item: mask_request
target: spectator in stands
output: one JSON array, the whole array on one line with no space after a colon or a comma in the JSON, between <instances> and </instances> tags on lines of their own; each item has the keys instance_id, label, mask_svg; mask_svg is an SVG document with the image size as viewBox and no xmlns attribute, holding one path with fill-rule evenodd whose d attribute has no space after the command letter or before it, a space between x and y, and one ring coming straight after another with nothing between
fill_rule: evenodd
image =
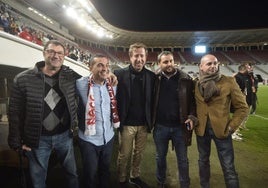
<instances>
[{"instance_id":1,"label":"spectator in stands","mask_svg":"<svg viewBox=\"0 0 268 188\"><path fill-rule=\"evenodd\" d=\"M244 64L246 65L248 73L248 77L249 81L247 92L248 90L247 97L247 103L249 104L250 108L250 114L255 114L256 110L257 102L257 98L258 82L258 78L256 77L255 76L253 71L254 67L254 66L248 63Z\"/></svg>"},{"instance_id":2,"label":"spectator in stands","mask_svg":"<svg viewBox=\"0 0 268 188\"><path fill-rule=\"evenodd\" d=\"M38 31L33 31L32 34L32 42L37 44L41 46L43 45L42 40L40 37L42 36L38 33L36 32Z\"/></svg>"},{"instance_id":3,"label":"spectator in stands","mask_svg":"<svg viewBox=\"0 0 268 188\"><path fill-rule=\"evenodd\" d=\"M44 47L43 53L44 61L37 62L34 68L25 71L19 74L14 78L14 82L12 88L9 106L9 128L8 143L10 147L16 151L24 151L28 159L30 176L34 188L46 188L46 181L48 166L48 162L52 151L56 152L58 159L63 166L66 178L67 187L72 188L79 188L76 164L74 153L72 134L76 125L76 111L75 80L81 76L63 64L65 51L64 46L59 41L51 40Z\"/></svg>"},{"instance_id":4,"label":"spectator in stands","mask_svg":"<svg viewBox=\"0 0 268 188\"><path fill-rule=\"evenodd\" d=\"M19 32L17 23L15 21L13 17L11 17L10 20L10 26L9 24L10 30L10 34L16 35L17 36Z\"/></svg>"},{"instance_id":5,"label":"spectator in stands","mask_svg":"<svg viewBox=\"0 0 268 188\"><path fill-rule=\"evenodd\" d=\"M195 87L195 95L197 110L197 116L199 123L195 130L198 150L199 152L199 169L200 183L202 188L205 188L209 187L210 173L210 166L211 140L214 140L221 166L223 171L226 187L231 188L239 188L239 181L237 173L235 169L234 160L234 153L231 135L239 126L246 117L248 112L248 107L244 96L234 78L222 75L219 70L219 63L217 59L214 55L208 54L202 57L199 67L200 77ZM234 112L232 116L230 116L230 108L231 102L234 108Z\"/></svg>"},{"instance_id":6,"label":"spectator in stands","mask_svg":"<svg viewBox=\"0 0 268 188\"><path fill-rule=\"evenodd\" d=\"M117 95L119 114L121 125L119 135L119 146L118 161L117 161L119 181L120 187L127 187L128 170L127 170L129 159L132 158L130 168L130 176L129 183L141 188L147 188L148 186L140 177L140 167L143 153L145 149L147 138L147 134L151 131L152 127L151 121L152 97L154 82L155 78L155 74L144 67L148 53L147 47L142 43L137 43L130 45L129 54L131 64L127 67L123 69L119 69L114 72L118 80Z\"/></svg>"},{"instance_id":7,"label":"spectator in stands","mask_svg":"<svg viewBox=\"0 0 268 188\"><path fill-rule=\"evenodd\" d=\"M2 11L0 11L0 31L4 31L4 24L2 20Z\"/></svg>"},{"instance_id":8,"label":"spectator in stands","mask_svg":"<svg viewBox=\"0 0 268 188\"><path fill-rule=\"evenodd\" d=\"M78 60L78 58L77 54L75 50L71 50L73 51L70 51L68 57L76 61Z\"/></svg>"},{"instance_id":9,"label":"spectator in stands","mask_svg":"<svg viewBox=\"0 0 268 188\"><path fill-rule=\"evenodd\" d=\"M8 16L7 15L9 14L3 13L1 16L1 21L2 23L1 24L5 32L9 33L10 31L10 27L9 26L10 24Z\"/></svg>"},{"instance_id":10,"label":"spectator in stands","mask_svg":"<svg viewBox=\"0 0 268 188\"><path fill-rule=\"evenodd\" d=\"M32 42L33 38L29 28L26 26L24 26L22 30L22 32L20 32L18 36L22 38L31 42Z\"/></svg>"},{"instance_id":11,"label":"spectator in stands","mask_svg":"<svg viewBox=\"0 0 268 188\"><path fill-rule=\"evenodd\" d=\"M52 40L56 38L51 34L47 34L46 37L49 39L47 40Z\"/></svg>"},{"instance_id":12,"label":"spectator in stands","mask_svg":"<svg viewBox=\"0 0 268 188\"><path fill-rule=\"evenodd\" d=\"M43 37L41 39L42 39L42 43L45 44L50 40L47 38L47 35L45 35L44 31L41 36ZM66 53L66 56L67 56L67 53ZM67 52L67 51L66 51Z\"/></svg>"},{"instance_id":13,"label":"spectator in stands","mask_svg":"<svg viewBox=\"0 0 268 188\"><path fill-rule=\"evenodd\" d=\"M77 91L79 98L78 114L79 130L78 134L79 138L79 143L82 159L84 176L85 188L107 188L111 187L109 182L110 176L110 165L112 156L114 137L114 128L118 128L120 123L117 111L117 104L114 93L115 87L112 87L110 81L107 79L109 75L109 58L100 54L96 54L91 60L89 68L91 72L90 76L81 78L76 81L77 87Z\"/></svg>"},{"instance_id":14,"label":"spectator in stands","mask_svg":"<svg viewBox=\"0 0 268 188\"><path fill-rule=\"evenodd\" d=\"M153 136L156 147L156 162L157 166L156 171L156 176L159 188L164 188L166 183L166 177L167 163L166 158L168 150L169 141L171 140L172 146L175 150L176 154L180 185L181 188L189 188L190 184L189 171L189 166L187 154L187 146L191 146L192 132L194 125L197 125L197 119L195 115L194 87L194 83L190 76L175 66L173 54L169 51L163 51L158 56L158 65L161 71L157 74L157 78L155 82L155 87L153 113L153 126L154 124ZM187 128L186 123L189 123Z\"/></svg>"}]
</instances>

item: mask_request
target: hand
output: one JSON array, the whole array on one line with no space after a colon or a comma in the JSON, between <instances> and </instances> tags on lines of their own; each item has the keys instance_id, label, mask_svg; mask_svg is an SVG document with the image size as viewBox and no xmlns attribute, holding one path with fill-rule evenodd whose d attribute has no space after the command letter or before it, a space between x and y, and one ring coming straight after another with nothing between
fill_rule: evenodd
<instances>
[{"instance_id":1,"label":"hand","mask_svg":"<svg viewBox=\"0 0 268 188\"><path fill-rule=\"evenodd\" d=\"M21 145L23 146L20 148L13 149L17 152L30 151L31 151L31 148L25 145Z\"/></svg>"},{"instance_id":2,"label":"hand","mask_svg":"<svg viewBox=\"0 0 268 188\"><path fill-rule=\"evenodd\" d=\"M111 72L109 72L109 77L108 75L109 82L110 82L112 86L116 86L118 83L117 77L115 76L116 75Z\"/></svg>"},{"instance_id":3,"label":"hand","mask_svg":"<svg viewBox=\"0 0 268 188\"><path fill-rule=\"evenodd\" d=\"M23 145L22 148L22 150L29 151L31 151L31 148L25 145Z\"/></svg>"},{"instance_id":4,"label":"hand","mask_svg":"<svg viewBox=\"0 0 268 188\"><path fill-rule=\"evenodd\" d=\"M229 125L229 133L232 134L236 131L234 130L233 130Z\"/></svg>"},{"instance_id":5,"label":"hand","mask_svg":"<svg viewBox=\"0 0 268 188\"><path fill-rule=\"evenodd\" d=\"M193 128L193 121L191 119L187 119L184 123L185 123L187 130L192 130Z\"/></svg>"}]
</instances>

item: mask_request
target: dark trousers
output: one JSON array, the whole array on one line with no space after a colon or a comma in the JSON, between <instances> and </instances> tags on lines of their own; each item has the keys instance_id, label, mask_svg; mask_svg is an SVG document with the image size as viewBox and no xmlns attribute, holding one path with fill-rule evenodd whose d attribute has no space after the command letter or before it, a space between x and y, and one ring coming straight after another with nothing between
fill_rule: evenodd
<instances>
[{"instance_id":1,"label":"dark trousers","mask_svg":"<svg viewBox=\"0 0 268 188\"><path fill-rule=\"evenodd\" d=\"M87 142L79 138L79 144L82 157L83 171L83 175L85 188L109 188L110 186L110 166L113 148L113 147L114 138L111 140L106 144L105 145L97 146L89 142Z\"/></svg>"},{"instance_id":2,"label":"dark trousers","mask_svg":"<svg viewBox=\"0 0 268 188\"><path fill-rule=\"evenodd\" d=\"M251 113L250 111L251 115L253 113L255 113L257 105L257 97L256 93L252 93L252 100Z\"/></svg>"},{"instance_id":3,"label":"dark trousers","mask_svg":"<svg viewBox=\"0 0 268 188\"><path fill-rule=\"evenodd\" d=\"M187 146L185 145L185 141L182 128L180 127L173 128L169 127L167 127L157 124L154 129L153 136L156 147L156 162L157 166L156 173L156 177L159 183L166 183L166 177L167 163L166 158L168 150L169 145L169 141L171 141L173 146L174 147L177 159L177 164L179 175L180 187L183 188L189 188L190 184L189 171L189 166L187 154Z\"/></svg>"},{"instance_id":4,"label":"dark trousers","mask_svg":"<svg viewBox=\"0 0 268 188\"><path fill-rule=\"evenodd\" d=\"M225 182L227 188L239 188L239 183L238 176L235 169L234 162L234 153L232 139L230 134L227 138L221 139L216 138L216 137L211 127L207 126L204 136L197 136L197 145L199 153L199 169L200 183L202 188L209 188L210 170L210 161L209 159L211 151L211 141L212 139L215 143L218 155L219 160L223 171Z\"/></svg>"}]
</instances>

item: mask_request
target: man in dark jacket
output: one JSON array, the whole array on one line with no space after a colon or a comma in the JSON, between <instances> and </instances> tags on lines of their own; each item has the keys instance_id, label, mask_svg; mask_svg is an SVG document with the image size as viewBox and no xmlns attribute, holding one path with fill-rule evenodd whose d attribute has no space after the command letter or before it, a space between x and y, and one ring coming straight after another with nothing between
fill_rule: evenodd
<instances>
[{"instance_id":1,"label":"man in dark jacket","mask_svg":"<svg viewBox=\"0 0 268 188\"><path fill-rule=\"evenodd\" d=\"M248 77L248 81L247 90L248 92L246 98L247 102L250 107L250 114L255 114L257 105L257 98L258 82L258 78L255 76L253 71L254 67L252 64L248 63L246 63L245 66L247 67Z\"/></svg>"},{"instance_id":2,"label":"man in dark jacket","mask_svg":"<svg viewBox=\"0 0 268 188\"><path fill-rule=\"evenodd\" d=\"M190 184L188 159L187 154L187 146L191 145L192 130L195 124L197 126L197 119L195 115L194 85L193 81L189 75L175 67L174 58L173 54L169 51L163 51L158 56L158 64L160 68L160 72L157 74L157 78L155 82L155 88L153 112L153 121L154 125L153 136L156 147L156 161L157 167L156 172L156 176L159 188L164 188L166 181L166 175L167 163L166 158L168 150L169 141L171 141L176 153L179 176L178 178L180 182L180 187L185 188L189 188Z\"/></svg>"},{"instance_id":3,"label":"man in dark jacket","mask_svg":"<svg viewBox=\"0 0 268 188\"><path fill-rule=\"evenodd\" d=\"M248 75L247 68L245 64L242 64L238 66L238 71L234 76L236 81L240 88L242 93L246 96L247 96L249 81ZM246 122L248 118L248 116L247 116L236 131L232 134L232 139L236 141L243 141L242 135L243 136L240 132L240 128L243 129L247 129L246 126ZM231 104L231 109L230 109L233 114L234 111L233 107Z\"/></svg>"},{"instance_id":4,"label":"man in dark jacket","mask_svg":"<svg viewBox=\"0 0 268 188\"><path fill-rule=\"evenodd\" d=\"M149 187L146 183L141 180L140 175L140 166L143 152L145 148L147 137L147 133L150 132L152 127L151 122L151 118L152 98L155 75L144 67L148 53L147 48L143 43L135 43L130 46L129 50L129 54L131 65L123 69L117 70L114 72L118 79L117 94L116 93L119 115L120 119L119 146L118 160L117 162L120 187L127 187L127 178L128 174L127 170L127 166L130 156L132 159L129 182L137 187L142 188Z\"/></svg>"},{"instance_id":5,"label":"man in dark jacket","mask_svg":"<svg viewBox=\"0 0 268 188\"><path fill-rule=\"evenodd\" d=\"M15 77L12 89L9 106L9 128L8 143L11 148L17 151L23 150L28 158L30 175L32 182L33 188L45 188L49 157L53 149L56 152L57 156L65 171L67 187L72 188L79 188L76 163L74 154L72 134L76 121L75 83L77 78L82 77L69 68L63 65L65 53L65 49L63 44L55 40L51 40L46 43L43 51L44 61L38 62L33 69L26 70Z\"/></svg>"}]
</instances>

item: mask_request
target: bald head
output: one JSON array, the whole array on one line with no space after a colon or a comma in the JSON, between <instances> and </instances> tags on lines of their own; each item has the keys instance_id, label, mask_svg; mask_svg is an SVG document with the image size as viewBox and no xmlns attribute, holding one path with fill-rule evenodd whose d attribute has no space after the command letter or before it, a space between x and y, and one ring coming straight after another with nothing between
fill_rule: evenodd
<instances>
[{"instance_id":1,"label":"bald head","mask_svg":"<svg viewBox=\"0 0 268 188\"><path fill-rule=\"evenodd\" d=\"M218 71L218 69L219 63L217 59L214 55L210 54L206 54L208 55L204 55L201 59L200 63L199 68L203 73L208 74L213 74Z\"/></svg>"},{"instance_id":2,"label":"bald head","mask_svg":"<svg viewBox=\"0 0 268 188\"><path fill-rule=\"evenodd\" d=\"M218 62L217 58L213 55L211 54L208 54L204 55L201 59L200 64L203 64L210 61L213 62L217 61Z\"/></svg>"}]
</instances>

